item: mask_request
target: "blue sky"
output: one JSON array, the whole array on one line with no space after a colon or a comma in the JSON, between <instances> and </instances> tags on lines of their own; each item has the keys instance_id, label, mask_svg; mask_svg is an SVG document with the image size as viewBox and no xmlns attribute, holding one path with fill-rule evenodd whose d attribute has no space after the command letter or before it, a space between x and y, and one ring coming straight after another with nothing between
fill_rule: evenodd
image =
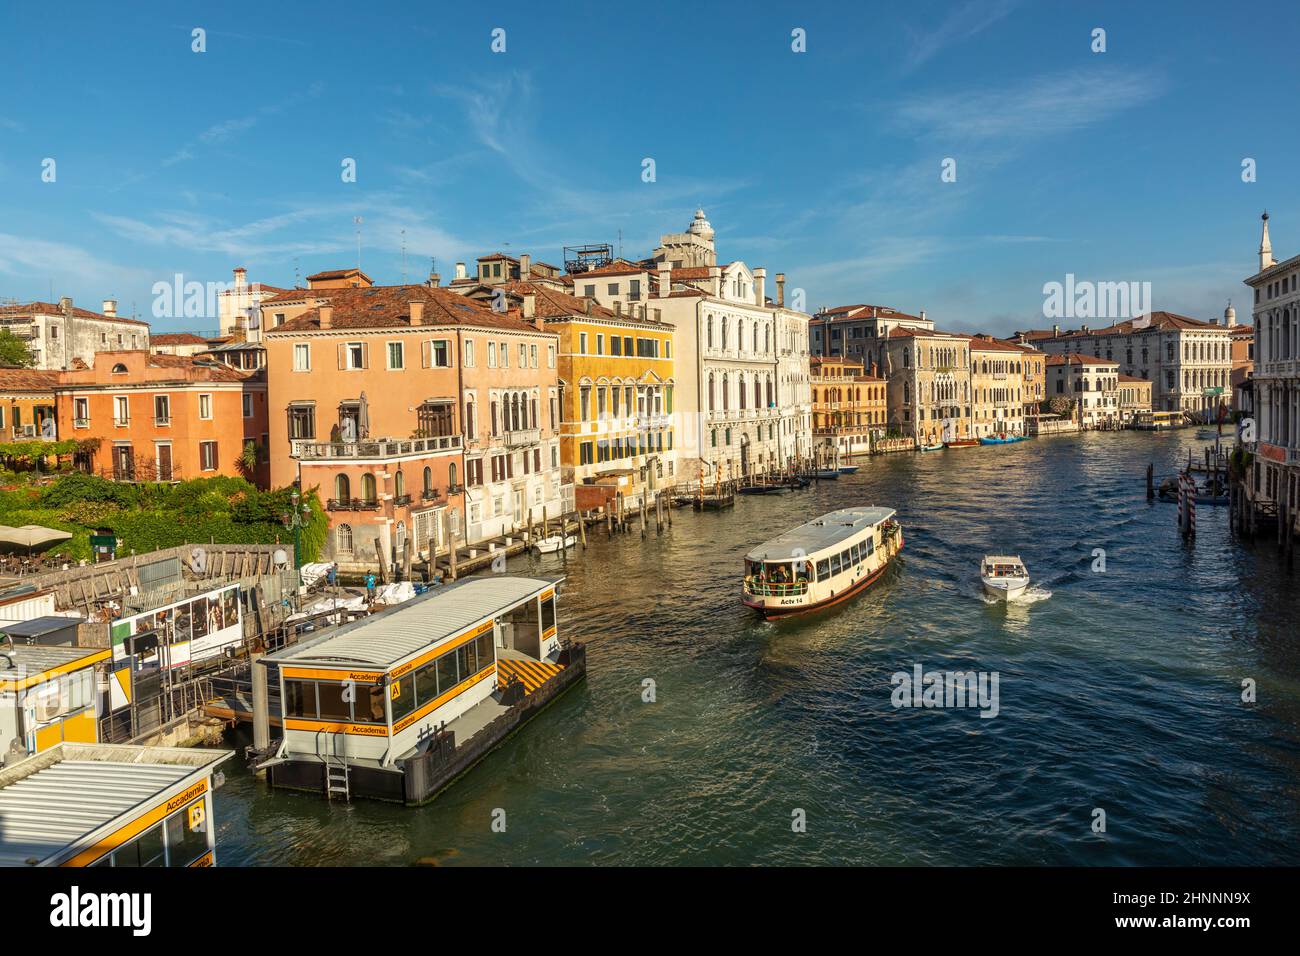
<instances>
[{"instance_id":1,"label":"blue sky","mask_svg":"<svg viewBox=\"0 0 1300 956\"><path fill-rule=\"evenodd\" d=\"M1255 270L1260 210L1268 208L1277 258L1300 253L1299 129L1290 101L1300 84L1295 48L1300 16L1294 3L1252 5L1249 16L1223 3L813 3L498 4L381 3L59 3L10 5L0 43L7 76L0 92L0 296L26 301L68 294L89 307L110 296L149 319L154 281L227 281L236 264L271 285L357 261L354 216L364 219L361 266L381 283L401 281L404 229L409 279L422 279L435 255L440 272L496 249L559 263L562 245L620 240L626 256L648 255L661 233L682 230L699 204L715 226L720 257L784 272L812 307L863 301L927 313L947 328L1001 332L1042 324L1043 283L1078 279L1151 281L1155 307L1212 319L1231 297L1248 319L1243 278ZM163 319L158 331L215 328L215 320ZM191 52L193 28L207 30L207 53ZM941 163L956 158L957 182L940 182ZM1106 29L1106 53L1090 51L1093 28ZM356 159L357 182L341 182L341 161ZM807 53L791 52L793 29L806 30ZM1256 160L1257 182L1242 183L1241 161ZM56 182L40 181L44 158L56 159ZM655 159L656 182L641 182L643 158ZM493 29L505 29L506 52L490 51Z\"/></svg>"}]
</instances>

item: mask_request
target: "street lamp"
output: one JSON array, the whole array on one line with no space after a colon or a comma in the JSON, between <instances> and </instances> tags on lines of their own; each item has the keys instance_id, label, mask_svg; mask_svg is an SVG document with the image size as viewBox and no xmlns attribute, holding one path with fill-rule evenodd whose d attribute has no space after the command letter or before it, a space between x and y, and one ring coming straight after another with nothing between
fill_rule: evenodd
<instances>
[{"instance_id":1,"label":"street lamp","mask_svg":"<svg viewBox=\"0 0 1300 956\"><path fill-rule=\"evenodd\" d=\"M295 570L299 570L301 566L301 530L309 521L311 514L311 510L308 504L302 501L300 509L300 496L296 491L291 494L291 510L282 514L282 521L286 528L292 529L294 534L295 564Z\"/></svg>"}]
</instances>

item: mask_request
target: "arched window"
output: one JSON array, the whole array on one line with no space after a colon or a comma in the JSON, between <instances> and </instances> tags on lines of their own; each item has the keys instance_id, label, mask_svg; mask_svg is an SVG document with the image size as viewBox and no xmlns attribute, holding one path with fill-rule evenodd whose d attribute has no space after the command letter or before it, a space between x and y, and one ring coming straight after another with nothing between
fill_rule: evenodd
<instances>
[{"instance_id":1,"label":"arched window","mask_svg":"<svg viewBox=\"0 0 1300 956\"><path fill-rule=\"evenodd\" d=\"M451 461L448 468L448 480L449 488L455 488L457 484L457 467L455 463Z\"/></svg>"},{"instance_id":2,"label":"arched window","mask_svg":"<svg viewBox=\"0 0 1300 956\"><path fill-rule=\"evenodd\" d=\"M754 403L756 408L762 408L762 384L758 376L756 374L754 381Z\"/></svg>"},{"instance_id":3,"label":"arched window","mask_svg":"<svg viewBox=\"0 0 1300 956\"><path fill-rule=\"evenodd\" d=\"M729 319L724 316L722 320L721 339L721 345L724 350L727 349L728 345Z\"/></svg>"},{"instance_id":4,"label":"arched window","mask_svg":"<svg viewBox=\"0 0 1300 956\"><path fill-rule=\"evenodd\" d=\"M399 469L394 476L394 492L396 497L401 498L404 494L404 472Z\"/></svg>"},{"instance_id":5,"label":"arched window","mask_svg":"<svg viewBox=\"0 0 1300 956\"><path fill-rule=\"evenodd\" d=\"M112 369L112 373L119 374L125 374L128 370L125 364L119 363L114 365Z\"/></svg>"},{"instance_id":6,"label":"arched window","mask_svg":"<svg viewBox=\"0 0 1300 956\"><path fill-rule=\"evenodd\" d=\"M713 348L714 343L713 334L713 316L709 315L707 319L707 348Z\"/></svg>"},{"instance_id":7,"label":"arched window","mask_svg":"<svg viewBox=\"0 0 1300 956\"><path fill-rule=\"evenodd\" d=\"M341 473L336 476L335 483L335 498L340 501L346 502L351 498L350 483L348 475Z\"/></svg>"},{"instance_id":8,"label":"arched window","mask_svg":"<svg viewBox=\"0 0 1300 956\"><path fill-rule=\"evenodd\" d=\"M368 503L373 503L377 500L376 483L373 474L367 473L362 476L361 485L361 496L362 500Z\"/></svg>"},{"instance_id":9,"label":"arched window","mask_svg":"<svg viewBox=\"0 0 1300 956\"><path fill-rule=\"evenodd\" d=\"M738 375L739 408L743 411L747 406L747 400L744 375L742 374Z\"/></svg>"},{"instance_id":10,"label":"arched window","mask_svg":"<svg viewBox=\"0 0 1300 956\"><path fill-rule=\"evenodd\" d=\"M335 550L337 554L344 555L350 555L353 551L353 533L350 525L346 524L339 524L335 530Z\"/></svg>"},{"instance_id":11,"label":"arched window","mask_svg":"<svg viewBox=\"0 0 1300 956\"><path fill-rule=\"evenodd\" d=\"M708 410L712 412L715 408L715 382L713 373L711 371L708 378Z\"/></svg>"},{"instance_id":12,"label":"arched window","mask_svg":"<svg viewBox=\"0 0 1300 956\"><path fill-rule=\"evenodd\" d=\"M407 534L406 531L406 526L404 521L398 521L395 528L394 540L396 552L398 556L404 555L405 551Z\"/></svg>"},{"instance_id":13,"label":"arched window","mask_svg":"<svg viewBox=\"0 0 1300 956\"><path fill-rule=\"evenodd\" d=\"M722 409L725 411L729 408L729 403L728 375L724 373L721 380L721 391Z\"/></svg>"},{"instance_id":14,"label":"arched window","mask_svg":"<svg viewBox=\"0 0 1300 956\"><path fill-rule=\"evenodd\" d=\"M429 499L433 490L432 469L427 466L423 468L422 481L422 485L424 497Z\"/></svg>"}]
</instances>

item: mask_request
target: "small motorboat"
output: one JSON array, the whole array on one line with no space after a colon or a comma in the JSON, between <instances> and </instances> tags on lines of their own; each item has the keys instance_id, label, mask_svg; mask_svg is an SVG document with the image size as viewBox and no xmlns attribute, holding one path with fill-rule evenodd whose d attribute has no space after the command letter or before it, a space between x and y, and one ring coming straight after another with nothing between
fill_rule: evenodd
<instances>
[{"instance_id":1,"label":"small motorboat","mask_svg":"<svg viewBox=\"0 0 1300 956\"><path fill-rule=\"evenodd\" d=\"M573 535L564 535L557 533L538 540L534 544L534 549L540 553L555 553L574 546L577 541L577 537Z\"/></svg>"},{"instance_id":2,"label":"small motorboat","mask_svg":"<svg viewBox=\"0 0 1300 956\"><path fill-rule=\"evenodd\" d=\"M819 479L834 480L839 478L840 472L839 468L819 468L814 470L813 476Z\"/></svg>"},{"instance_id":3,"label":"small motorboat","mask_svg":"<svg viewBox=\"0 0 1300 956\"><path fill-rule=\"evenodd\" d=\"M946 448L959 448L979 446L980 441L973 438L966 438L944 442Z\"/></svg>"},{"instance_id":4,"label":"small motorboat","mask_svg":"<svg viewBox=\"0 0 1300 956\"><path fill-rule=\"evenodd\" d=\"M919 450L923 452L931 452L942 451L945 447L944 443L940 442L935 444L925 445L921 445Z\"/></svg>"},{"instance_id":5,"label":"small motorboat","mask_svg":"<svg viewBox=\"0 0 1300 956\"><path fill-rule=\"evenodd\" d=\"M995 445L1016 443L1023 440L1022 436L1002 434L998 435L982 437L978 441L983 445Z\"/></svg>"},{"instance_id":6,"label":"small motorboat","mask_svg":"<svg viewBox=\"0 0 1300 956\"><path fill-rule=\"evenodd\" d=\"M840 474L854 474L858 470L859 466L840 466L838 470L839 470Z\"/></svg>"},{"instance_id":7,"label":"small motorboat","mask_svg":"<svg viewBox=\"0 0 1300 956\"><path fill-rule=\"evenodd\" d=\"M1029 574L1020 556L998 555L986 555L981 562L980 575L984 591L992 597L1005 601L1010 600L1024 593L1029 585Z\"/></svg>"}]
</instances>

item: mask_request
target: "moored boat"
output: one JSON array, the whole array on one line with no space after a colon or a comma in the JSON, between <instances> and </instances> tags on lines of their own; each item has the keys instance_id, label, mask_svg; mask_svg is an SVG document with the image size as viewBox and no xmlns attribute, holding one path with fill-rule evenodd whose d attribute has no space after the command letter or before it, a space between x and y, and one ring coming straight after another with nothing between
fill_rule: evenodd
<instances>
[{"instance_id":1,"label":"moored boat","mask_svg":"<svg viewBox=\"0 0 1300 956\"><path fill-rule=\"evenodd\" d=\"M977 439L971 438L964 438L944 442L946 448L957 448L978 446L980 443Z\"/></svg>"},{"instance_id":2,"label":"moored boat","mask_svg":"<svg viewBox=\"0 0 1300 956\"><path fill-rule=\"evenodd\" d=\"M814 477L819 479L834 480L838 478L841 471L837 468L820 468L813 471Z\"/></svg>"},{"instance_id":3,"label":"moored boat","mask_svg":"<svg viewBox=\"0 0 1300 956\"><path fill-rule=\"evenodd\" d=\"M861 592L877 579L903 547L903 534L892 509L877 506L839 509L799 526L755 548L746 555L742 602L769 618L805 612L837 604Z\"/></svg>"},{"instance_id":4,"label":"moored boat","mask_svg":"<svg viewBox=\"0 0 1300 956\"><path fill-rule=\"evenodd\" d=\"M993 445L1017 443L1023 440L1023 436L1001 434L992 436L980 437L979 442L983 445Z\"/></svg>"},{"instance_id":5,"label":"moored boat","mask_svg":"<svg viewBox=\"0 0 1300 956\"><path fill-rule=\"evenodd\" d=\"M942 442L933 444L920 446L919 450L923 452L934 452L943 450L945 446Z\"/></svg>"},{"instance_id":6,"label":"moored boat","mask_svg":"<svg viewBox=\"0 0 1300 956\"><path fill-rule=\"evenodd\" d=\"M854 474L858 470L859 466L840 466L838 470L842 474Z\"/></svg>"},{"instance_id":7,"label":"moored boat","mask_svg":"<svg viewBox=\"0 0 1300 956\"><path fill-rule=\"evenodd\" d=\"M986 555L981 562L980 574L983 587L986 593L1000 600L1009 600L1023 594L1029 585L1029 577L1027 569L1019 556L1001 555Z\"/></svg>"},{"instance_id":8,"label":"moored boat","mask_svg":"<svg viewBox=\"0 0 1300 956\"><path fill-rule=\"evenodd\" d=\"M577 537L573 535L565 535L556 533L535 541L534 548L541 553L554 553L574 546L577 541Z\"/></svg>"}]
</instances>

